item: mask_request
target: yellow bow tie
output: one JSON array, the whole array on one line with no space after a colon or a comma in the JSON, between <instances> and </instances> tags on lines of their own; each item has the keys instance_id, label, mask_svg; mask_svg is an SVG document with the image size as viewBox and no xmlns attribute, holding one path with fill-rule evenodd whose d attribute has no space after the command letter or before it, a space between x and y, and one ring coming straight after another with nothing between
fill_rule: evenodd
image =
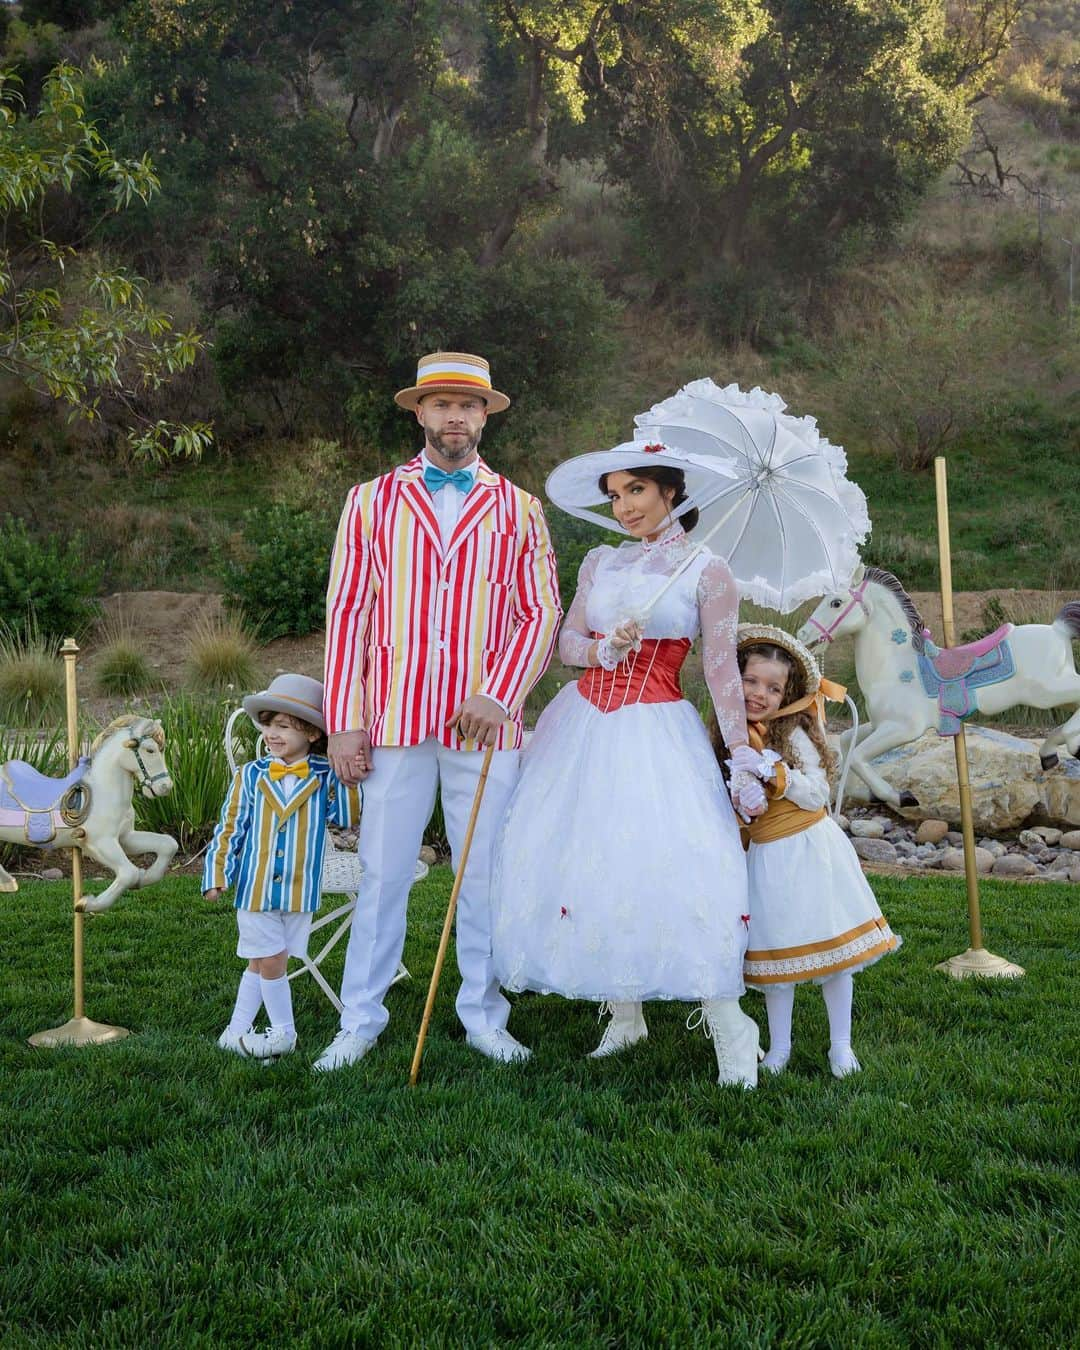
<instances>
[{"instance_id":1,"label":"yellow bow tie","mask_svg":"<svg viewBox=\"0 0 1080 1350\"><path fill-rule=\"evenodd\" d=\"M311 773L307 759L288 765L275 761L270 763L269 772L271 780L275 782L291 775L295 775L302 780Z\"/></svg>"}]
</instances>

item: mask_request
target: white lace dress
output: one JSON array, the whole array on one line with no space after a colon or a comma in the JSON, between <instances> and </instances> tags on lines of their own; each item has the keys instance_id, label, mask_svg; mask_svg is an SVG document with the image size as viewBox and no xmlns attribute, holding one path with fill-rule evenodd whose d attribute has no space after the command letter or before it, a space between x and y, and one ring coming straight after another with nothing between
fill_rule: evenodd
<instances>
[{"instance_id":1,"label":"white lace dress","mask_svg":"<svg viewBox=\"0 0 1080 1350\"><path fill-rule=\"evenodd\" d=\"M706 552L695 558L649 616L642 651L612 674L593 666L548 705L523 756L522 769L497 845L492 887L494 968L503 986L598 1001L730 999L744 992L742 965L748 927L746 867L735 816L701 718L677 690L677 671L693 639L701 634L705 677L727 743L746 741L745 716L735 650L738 598L727 563ZM636 542L593 549L581 565L578 590L561 632L559 651L564 664L584 665L594 634L608 634L619 621L638 615L693 546L677 523L653 544Z\"/></svg>"},{"instance_id":2,"label":"white lace dress","mask_svg":"<svg viewBox=\"0 0 1080 1350\"><path fill-rule=\"evenodd\" d=\"M750 844L748 858L751 920L745 974L748 985L764 988L783 983L820 982L841 971L856 972L902 945L881 912L849 839L828 815L805 830L771 842ZM817 751L803 729L795 728L790 740L800 767L785 763L784 797L807 812L828 806L831 791Z\"/></svg>"}]
</instances>

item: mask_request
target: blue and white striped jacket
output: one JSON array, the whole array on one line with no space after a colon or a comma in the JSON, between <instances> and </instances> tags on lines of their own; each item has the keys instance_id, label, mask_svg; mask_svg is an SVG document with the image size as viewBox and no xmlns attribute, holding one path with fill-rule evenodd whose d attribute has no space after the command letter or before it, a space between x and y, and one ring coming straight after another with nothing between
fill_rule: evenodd
<instances>
[{"instance_id":1,"label":"blue and white striped jacket","mask_svg":"<svg viewBox=\"0 0 1080 1350\"><path fill-rule=\"evenodd\" d=\"M327 823L350 827L359 821L362 797L359 789L343 787L324 756L308 755L309 773L288 799L269 775L269 756L244 765L236 772L206 857L201 889L235 887L235 908L256 912L315 912L319 906Z\"/></svg>"}]
</instances>

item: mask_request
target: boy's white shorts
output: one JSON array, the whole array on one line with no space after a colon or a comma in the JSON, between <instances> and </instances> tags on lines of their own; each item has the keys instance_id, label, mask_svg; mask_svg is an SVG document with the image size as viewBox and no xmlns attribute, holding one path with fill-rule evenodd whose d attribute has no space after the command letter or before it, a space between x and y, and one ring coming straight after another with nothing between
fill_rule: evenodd
<instances>
[{"instance_id":1,"label":"boy's white shorts","mask_svg":"<svg viewBox=\"0 0 1080 1350\"><path fill-rule=\"evenodd\" d=\"M248 959L272 956L286 949L290 956L303 957L307 952L309 936L314 917L313 913L295 913L279 911L259 912L237 910L238 935L237 956Z\"/></svg>"}]
</instances>

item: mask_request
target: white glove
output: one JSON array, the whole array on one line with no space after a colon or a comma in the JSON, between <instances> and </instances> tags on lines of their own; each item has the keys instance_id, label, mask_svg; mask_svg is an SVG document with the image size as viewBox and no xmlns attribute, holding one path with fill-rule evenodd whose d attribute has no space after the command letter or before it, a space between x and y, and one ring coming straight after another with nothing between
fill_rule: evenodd
<instances>
[{"instance_id":1,"label":"white glove","mask_svg":"<svg viewBox=\"0 0 1080 1350\"><path fill-rule=\"evenodd\" d=\"M597 648L597 658L601 666L607 670L613 670L628 657L631 651L640 651L642 632L640 623L633 620L624 620L617 624L610 634L598 641Z\"/></svg>"},{"instance_id":2,"label":"white glove","mask_svg":"<svg viewBox=\"0 0 1080 1350\"><path fill-rule=\"evenodd\" d=\"M738 745L732 752L731 757L727 762L733 773L747 773L759 778L765 777L764 769L765 763L762 754L747 744Z\"/></svg>"},{"instance_id":3,"label":"white glove","mask_svg":"<svg viewBox=\"0 0 1080 1350\"><path fill-rule=\"evenodd\" d=\"M744 819L749 819L761 814L765 809L767 800L764 788L757 779L744 772L741 772L732 777L731 794L733 805Z\"/></svg>"}]
</instances>

